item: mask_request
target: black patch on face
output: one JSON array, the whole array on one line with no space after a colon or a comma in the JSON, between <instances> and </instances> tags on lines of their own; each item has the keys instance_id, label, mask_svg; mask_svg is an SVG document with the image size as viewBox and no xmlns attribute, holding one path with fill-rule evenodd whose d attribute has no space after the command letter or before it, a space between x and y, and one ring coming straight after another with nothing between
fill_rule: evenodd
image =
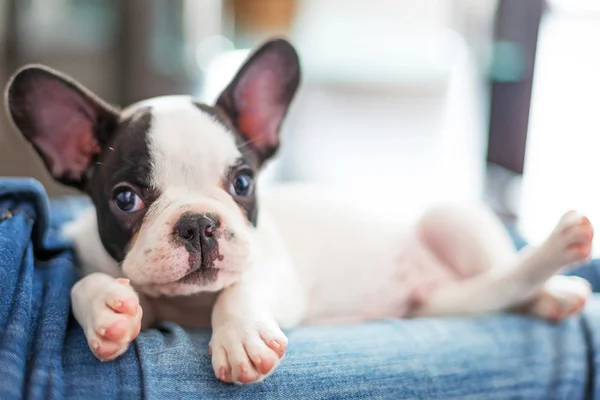
<instances>
[{"instance_id":1,"label":"black patch on face","mask_svg":"<svg viewBox=\"0 0 600 400\"><path fill-rule=\"evenodd\" d=\"M85 189L94 202L97 212L99 234L105 248L114 259L120 262L124 259L131 241L138 231L141 225L146 212L159 195L150 187L151 165L148 137L152 121L152 116L148 107L139 110L129 118L119 123L110 143L106 144L96 164L92 166L91 176ZM142 200L146 207L136 212L126 213L117 209L114 203L113 192L116 186L124 183L131 187Z\"/></svg>"},{"instance_id":2,"label":"black patch on face","mask_svg":"<svg viewBox=\"0 0 600 400\"><path fill-rule=\"evenodd\" d=\"M229 118L227 114L219 107L212 107L202 103L195 102L192 103L202 111L212 116L218 122L227 128L234 136L235 142L241 154L241 158L229 170L225 172L223 183L223 189L229 192L233 180L240 169L246 168L252 171L253 176L256 177L260 169L262 155L258 153L254 147L250 146ZM256 197L256 186L254 190L249 196L240 197L236 196L232 196L247 218L247 219L253 226L257 226L258 212L258 203Z\"/></svg>"}]
</instances>

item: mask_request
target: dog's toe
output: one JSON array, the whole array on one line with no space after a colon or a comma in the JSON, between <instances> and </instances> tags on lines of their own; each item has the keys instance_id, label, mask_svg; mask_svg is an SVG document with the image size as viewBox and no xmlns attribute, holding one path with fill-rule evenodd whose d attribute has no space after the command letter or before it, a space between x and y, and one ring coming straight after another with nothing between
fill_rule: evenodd
<instances>
[{"instance_id":1,"label":"dog's toe","mask_svg":"<svg viewBox=\"0 0 600 400\"><path fill-rule=\"evenodd\" d=\"M122 283L117 280L105 291L105 305L117 313L126 314L134 317L137 313L139 305L139 298L133 289L129 284Z\"/></svg>"},{"instance_id":2,"label":"dog's toe","mask_svg":"<svg viewBox=\"0 0 600 400\"><path fill-rule=\"evenodd\" d=\"M98 337L89 341L89 346L94 355L101 361L110 361L116 358L120 355L125 352L128 346L128 343L125 344L103 339L102 337Z\"/></svg>"},{"instance_id":3,"label":"dog's toe","mask_svg":"<svg viewBox=\"0 0 600 400\"><path fill-rule=\"evenodd\" d=\"M106 338L110 340L115 342L119 342L125 339L130 332L130 327L128 323L125 319L120 319L115 322L101 332L100 333Z\"/></svg>"}]
</instances>

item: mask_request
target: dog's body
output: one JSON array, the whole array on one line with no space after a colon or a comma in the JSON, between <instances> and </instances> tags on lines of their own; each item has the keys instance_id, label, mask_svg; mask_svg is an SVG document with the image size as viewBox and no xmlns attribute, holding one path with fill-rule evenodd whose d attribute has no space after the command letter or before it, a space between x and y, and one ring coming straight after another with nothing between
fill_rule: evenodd
<instances>
[{"instance_id":1,"label":"dog's body","mask_svg":"<svg viewBox=\"0 0 600 400\"><path fill-rule=\"evenodd\" d=\"M315 189L295 186L272 188L256 196L254 177L279 145L278 131L299 82L298 59L292 47L285 41L275 39L253 54L213 108L183 96L158 98L135 104L119 113L64 76L39 66L24 68L13 77L7 93L9 112L17 128L31 141L55 179L88 192L96 208L67 227L65 232L72 238L86 274L72 290L73 313L83 327L92 350L100 360L111 360L123 353L144 326L167 320L187 326L212 326L211 350L215 375L223 381L241 383L259 381L272 372L285 351L287 339L281 330L302 323L349 322L376 318L468 314L516 309L556 321L580 311L589 293L589 284L577 278L554 276L559 270L589 258L593 231L587 218L568 212L542 246L518 255L500 223L485 206L440 208L424 214L415 226L404 226L398 221L379 221L368 213L370 207L346 207Z\"/></svg>"}]
</instances>

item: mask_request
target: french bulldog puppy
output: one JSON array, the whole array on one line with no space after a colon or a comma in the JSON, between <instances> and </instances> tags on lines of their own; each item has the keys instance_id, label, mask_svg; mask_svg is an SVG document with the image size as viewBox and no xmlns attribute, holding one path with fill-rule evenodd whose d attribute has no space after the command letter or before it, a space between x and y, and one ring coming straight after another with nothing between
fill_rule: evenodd
<instances>
[{"instance_id":1,"label":"french bulldog puppy","mask_svg":"<svg viewBox=\"0 0 600 400\"><path fill-rule=\"evenodd\" d=\"M275 370L286 350L287 340L282 330L301 324L336 323L390 317L465 315L513 310L556 321L580 312L591 290L583 279L555 274L590 257L593 229L587 218L573 211L566 214L541 246L517 253L499 220L485 206L453 205L429 210L413 227L398 221L381 221L367 212L377 204L352 207L339 204L318 189L291 185L272 188L258 195L256 176L279 147L279 130L300 81L299 59L292 45L283 39L269 40L248 58L214 105L203 104L188 96L166 96L143 101L121 110L111 106L68 77L42 65L27 65L12 76L6 91L7 111L16 128L34 147L52 176L59 182L81 190L92 198L95 207L66 228L79 256L84 274L72 289L73 314L84 330L91 350L102 362L121 356L141 330L163 321L213 329L210 349L215 376L224 382L247 383L261 381Z\"/></svg>"}]
</instances>

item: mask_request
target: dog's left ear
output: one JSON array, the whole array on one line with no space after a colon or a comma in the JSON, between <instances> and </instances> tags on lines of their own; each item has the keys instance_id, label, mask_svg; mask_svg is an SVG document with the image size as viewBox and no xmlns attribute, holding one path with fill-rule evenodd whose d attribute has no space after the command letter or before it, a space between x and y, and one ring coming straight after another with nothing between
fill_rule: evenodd
<instances>
[{"instance_id":1,"label":"dog's left ear","mask_svg":"<svg viewBox=\"0 0 600 400\"><path fill-rule=\"evenodd\" d=\"M262 162L273 155L279 146L279 130L289 106L299 85L300 77L300 67L297 53L290 43L282 39L274 39L266 43L251 55L241 68L233 80L217 100L217 106L221 107L227 114L248 145L255 150Z\"/></svg>"}]
</instances>

